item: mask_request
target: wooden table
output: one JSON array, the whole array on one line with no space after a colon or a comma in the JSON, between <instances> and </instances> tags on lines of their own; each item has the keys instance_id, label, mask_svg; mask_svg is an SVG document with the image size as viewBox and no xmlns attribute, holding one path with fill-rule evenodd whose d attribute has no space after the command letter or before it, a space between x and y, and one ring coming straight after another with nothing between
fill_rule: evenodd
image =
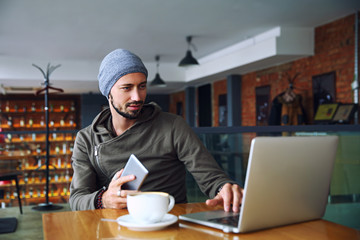
<instances>
[{"instance_id":1,"label":"wooden table","mask_svg":"<svg viewBox=\"0 0 360 240\"><path fill-rule=\"evenodd\" d=\"M323 220L318 220L297 224L265 230L244 234L235 234L225 233L219 230L186 222L180 220L176 223L162 230L150 232L138 232L129 230L125 227L121 227L115 222L100 221L102 218L115 219L122 215L128 214L127 210L103 209L99 210L94 210L67 212L49 213L42 214L44 239L46 240L91 239L184 239L188 240L193 239L288 239L348 239L360 239L360 231L327 221ZM214 209L208 207L203 203L192 203L190 204L177 204L170 213L176 215Z\"/></svg>"}]
</instances>

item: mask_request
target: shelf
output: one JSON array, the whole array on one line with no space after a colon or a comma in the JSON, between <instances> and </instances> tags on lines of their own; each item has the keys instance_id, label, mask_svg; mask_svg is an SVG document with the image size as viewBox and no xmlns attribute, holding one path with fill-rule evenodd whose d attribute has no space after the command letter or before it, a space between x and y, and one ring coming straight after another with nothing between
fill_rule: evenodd
<instances>
[{"instance_id":1,"label":"shelf","mask_svg":"<svg viewBox=\"0 0 360 240\"><path fill-rule=\"evenodd\" d=\"M40 194L42 195L39 197L36 195L35 195L32 197L29 196L31 195L26 195L24 199L21 195L22 206L23 205L31 205L45 202L45 198L44 194ZM67 203L70 194L69 193L67 194L58 194L55 196L51 196L50 194L49 198L50 202L57 203ZM10 199L4 198L5 199L0 199L0 202L4 202L7 206L11 203L12 208L13 207L18 206L18 199L12 196Z\"/></svg>"},{"instance_id":2,"label":"shelf","mask_svg":"<svg viewBox=\"0 0 360 240\"><path fill-rule=\"evenodd\" d=\"M34 124L33 126L29 126L29 125L25 127L17 126L16 125L12 127L6 126L2 126L0 127L4 130L2 131L44 131L46 130L45 126L42 126ZM71 126L69 125L65 125L61 126L60 124L54 124L52 127L50 124L49 128L51 131L64 130L70 130L75 128L77 126L75 125Z\"/></svg>"},{"instance_id":3,"label":"shelf","mask_svg":"<svg viewBox=\"0 0 360 240\"><path fill-rule=\"evenodd\" d=\"M45 185L47 183L44 181L40 182L32 182L24 183L26 182L19 183L19 187L30 187L41 186L41 187ZM53 185L64 185L69 184L71 183L70 179L69 181L63 181L51 182L48 184ZM15 184L2 184L4 185L0 185L0 189L2 188L15 187Z\"/></svg>"},{"instance_id":4,"label":"shelf","mask_svg":"<svg viewBox=\"0 0 360 240\"><path fill-rule=\"evenodd\" d=\"M0 143L0 146L4 144L19 144L23 145L25 141L27 145L28 144L35 144L44 143L45 139L46 141L45 137L43 138L36 138L36 136L34 141L33 138L22 138L24 139L16 138L11 138L11 140L10 142L8 138L6 138L4 143ZM72 137L58 137L55 139L49 139L49 142L52 143L72 142L74 142L75 139Z\"/></svg>"},{"instance_id":5,"label":"shelf","mask_svg":"<svg viewBox=\"0 0 360 240\"><path fill-rule=\"evenodd\" d=\"M19 94L10 94L0 96L0 167L8 169L15 169L23 173L19 178L19 182L24 205L31 204L45 200L44 196L46 184L47 133L49 142L49 177L51 177L49 184L49 196L54 203L62 201L69 196L66 194L54 198L52 192L56 195L60 195L64 188L68 194L68 189L70 184L73 172L70 162L74 142L77 130L80 125L80 95L67 95L55 94L49 96L49 111L45 112L44 107L44 96L39 96ZM5 197L10 194L11 198L15 198L14 192L16 192L15 181L11 182L12 183L0 185ZM43 197L35 198L30 198L30 190L35 197L40 190ZM49 128L46 130L46 113L48 113ZM7 203L16 204L16 202L9 198Z\"/></svg>"},{"instance_id":6,"label":"shelf","mask_svg":"<svg viewBox=\"0 0 360 240\"><path fill-rule=\"evenodd\" d=\"M27 158L44 158L46 157L45 153L40 154L26 154L20 155L22 154L17 154L9 155L5 153L2 153L0 157L0 160L11 160L15 159L17 160ZM49 157L52 158L60 157L69 156L73 153L70 152L68 152L64 154L63 153L55 154L50 154Z\"/></svg>"},{"instance_id":7,"label":"shelf","mask_svg":"<svg viewBox=\"0 0 360 240\"><path fill-rule=\"evenodd\" d=\"M15 115L34 114L45 114L45 112L44 110L28 111L29 110L25 111L21 110L15 111L15 109L10 109L10 111L0 111L0 114L10 114ZM64 109L62 112L60 109L56 109L53 111L49 111L49 115L52 114L57 114L72 113L76 113L76 111L74 110L70 111L72 110Z\"/></svg>"}]
</instances>

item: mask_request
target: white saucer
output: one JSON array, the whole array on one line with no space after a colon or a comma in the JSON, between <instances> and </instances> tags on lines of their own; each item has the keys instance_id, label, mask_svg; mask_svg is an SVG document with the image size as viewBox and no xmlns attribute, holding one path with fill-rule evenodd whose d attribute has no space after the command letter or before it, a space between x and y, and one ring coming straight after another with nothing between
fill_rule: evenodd
<instances>
[{"instance_id":1,"label":"white saucer","mask_svg":"<svg viewBox=\"0 0 360 240\"><path fill-rule=\"evenodd\" d=\"M143 223L138 223L128 214L117 218L117 223L122 226L126 227L131 230L136 231L152 231L159 230L176 222L177 222L178 218L177 216L170 214L166 214L163 219L159 222L155 223L151 223L147 224Z\"/></svg>"}]
</instances>

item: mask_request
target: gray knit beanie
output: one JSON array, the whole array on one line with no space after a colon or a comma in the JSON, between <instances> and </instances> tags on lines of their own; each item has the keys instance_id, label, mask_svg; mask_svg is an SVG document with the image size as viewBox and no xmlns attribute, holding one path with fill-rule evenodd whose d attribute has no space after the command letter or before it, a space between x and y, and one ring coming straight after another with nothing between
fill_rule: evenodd
<instances>
[{"instance_id":1,"label":"gray knit beanie","mask_svg":"<svg viewBox=\"0 0 360 240\"><path fill-rule=\"evenodd\" d=\"M107 98L108 98L110 91L113 86L117 81L121 77L130 73L144 73L147 79L148 74L147 70L140 58L136 55L127 50L121 49L116 49L107 55L103 60L100 66L98 78L99 82L99 88L102 94Z\"/></svg>"}]
</instances>

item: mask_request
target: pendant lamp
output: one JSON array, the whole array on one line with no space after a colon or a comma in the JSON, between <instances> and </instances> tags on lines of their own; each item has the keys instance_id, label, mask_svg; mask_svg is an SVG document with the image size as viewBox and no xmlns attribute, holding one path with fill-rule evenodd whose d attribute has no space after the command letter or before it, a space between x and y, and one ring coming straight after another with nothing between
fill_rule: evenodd
<instances>
[{"instance_id":1,"label":"pendant lamp","mask_svg":"<svg viewBox=\"0 0 360 240\"><path fill-rule=\"evenodd\" d=\"M161 78L159 74L159 62L160 58L158 54L157 56L156 54L155 59L157 63L156 68L157 66L157 71L155 77L150 84L152 86L162 87L166 87L166 83Z\"/></svg>"},{"instance_id":2,"label":"pendant lamp","mask_svg":"<svg viewBox=\"0 0 360 240\"><path fill-rule=\"evenodd\" d=\"M192 52L190 50L190 45L192 45L196 51L195 45L191 44L192 36L189 36L185 38L188 43L188 49L184 58L180 61L178 66L183 67L184 67L192 65L199 65L198 61L192 56Z\"/></svg>"}]
</instances>

